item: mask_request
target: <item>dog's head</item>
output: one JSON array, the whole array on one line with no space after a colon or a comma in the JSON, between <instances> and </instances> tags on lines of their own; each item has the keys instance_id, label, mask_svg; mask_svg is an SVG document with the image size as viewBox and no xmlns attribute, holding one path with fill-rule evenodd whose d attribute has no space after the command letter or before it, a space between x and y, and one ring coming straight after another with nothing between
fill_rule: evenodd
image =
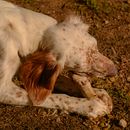
<instances>
[{"instance_id":1,"label":"dog's head","mask_svg":"<svg viewBox=\"0 0 130 130\"><path fill-rule=\"evenodd\" d=\"M86 69L87 67L86 72L89 74L91 74L97 77L113 76L117 74L117 69L113 61L108 58L99 52L97 45L97 42L95 38L90 35L89 35L90 37L90 41L86 41L88 45L89 42L89 45L87 49L86 47Z\"/></svg>"},{"instance_id":2,"label":"dog's head","mask_svg":"<svg viewBox=\"0 0 130 130\"><path fill-rule=\"evenodd\" d=\"M75 65L75 67L72 67L75 72L88 73L89 73L98 77L111 76L115 75L117 72L117 70L113 62L108 58L99 52L97 45L97 40L92 36L88 33L89 26L81 21L79 18L76 17L72 18L74 17L70 18L70 19L65 21L64 24L66 24L66 29L68 25L68 30L67 35L71 36L71 42L72 40L74 47L75 45L74 49L70 50L72 51L71 56L72 57L68 64L71 63L70 66L70 67ZM72 52L75 51L74 53ZM70 40L69 38L68 40Z\"/></svg>"},{"instance_id":3,"label":"dog's head","mask_svg":"<svg viewBox=\"0 0 130 130\"><path fill-rule=\"evenodd\" d=\"M113 76L117 74L117 69L113 61L108 58L99 52L96 39L92 36L88 34L87 34L89 38L90 41L87 41L86 39L86 44L89 44L88 47L86 45L86 63L88 64L86 64L89 69L88 72L98 77L111 76Z\"/></svg>"}]
</instances>

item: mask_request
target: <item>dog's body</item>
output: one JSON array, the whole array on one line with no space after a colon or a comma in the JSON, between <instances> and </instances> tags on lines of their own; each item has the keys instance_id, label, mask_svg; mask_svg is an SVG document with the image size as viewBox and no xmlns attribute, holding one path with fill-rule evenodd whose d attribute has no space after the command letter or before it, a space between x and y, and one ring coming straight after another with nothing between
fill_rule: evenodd
<instances>
[{"instance_id":1,"label":"dog's body","mask_svg":"<svg viewBox=\"0 0 130 130\"><path fill-rule=\"evenodd\" d=\"M81 98L72 97L62 94L53 94L48 96L44 102L40 102L39 106L50 108L57 108L66 110L71 112L75 112L93 117L101 116L105 113L109 113L112 108L111 99L104 90L92 89L89 83L85 74L91 73L97 76L101 76L112 75L116 73L116 70L113 62L98 52L97 46L96 39L91 36L88 32L88 25L84 24L82 21L77 18L73 17L60 23L59 23L54 19L46 15L34 12L14 5L5 1L0 0L0 5L0 102L11 104L20 105L28 105L29 101L28 94L30 90L26 92L24 89L18 87L12 82L12 78L18 69L20 65L20 61L19 54L21 57L25 57L30 54L35 53L38 49L40 52L49 51L52 62L50 62L48 66L52 63L55 67L57 65L59 66L50 77L49 79L48 88L50 85L54 86L57 77L62 70L65 69L69 71L73 71L75 74L72 76L74 81L79 83L84 95L90 98L90 101L86 98L81 99ZM30 93L30 98L35 106L37 104L37 100L35 100L34 92ZM97 96L91 99L94 95L103 96L104 100L100 100ZM35 93L38 95L38 92Z\"/></svg>"}]
</instances>

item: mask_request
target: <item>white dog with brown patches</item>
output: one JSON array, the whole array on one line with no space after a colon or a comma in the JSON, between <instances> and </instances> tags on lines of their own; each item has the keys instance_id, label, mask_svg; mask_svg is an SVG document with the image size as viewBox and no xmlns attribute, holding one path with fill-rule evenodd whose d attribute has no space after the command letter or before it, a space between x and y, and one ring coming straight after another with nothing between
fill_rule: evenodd
<instances>
[{"instance_id":1,"label":"white dog with brown patches","mask_svg":"<svg viewBox=\"0 0 130 130\"><path fill-rule=\"evenodd\" d=\"M91 74L102 77L116 74L117 71L112 61L107 58L100 53L97 48L97 42L95 38L91 36L88 32L88 25L85 24L78 18L73 17L64 21L59 23L53 18L43 14L34 12L17 6L5 1L0 0L0 101L7 104L24 105L29 105L29 97L34 105L36 105L47 108L56 108L68 111L69 112L74 112L91 117L103 116L103 115L111 112L112 108L112 103L111 99L105 90L99 89L93 89L90 84L87 78L87 74ZM74 82L78 83L85 98L74 97L63 94L46 94L45 87L49 90L52 90L56 80L59 75L63 69L69 72L73 72L71 76L72 76ZM37 56L35 55L30 61L34 60L28 63L28 58L24 66L34 62L34 66L29 67L28 70L22 69L21 74L22 79L25 84L25 90L15 85L12 81L12 79L21 64L20 57L25 57L30 54L36 53L40 50ZM25 71L29 71L29 68L34 71L35 69L35 65L34 61L43 62L44 66L46 64L41 72L41 79L45 80L43 84L43 93L40 93L40 89L36 90L35 83L30 83L35 76L32 72L28 77ZM41 53L44 54L42 61L38 59ZM27 85L32 85L32 88ZM33 58L36 56L37 58Z\"/></svg>"}]
</instances>

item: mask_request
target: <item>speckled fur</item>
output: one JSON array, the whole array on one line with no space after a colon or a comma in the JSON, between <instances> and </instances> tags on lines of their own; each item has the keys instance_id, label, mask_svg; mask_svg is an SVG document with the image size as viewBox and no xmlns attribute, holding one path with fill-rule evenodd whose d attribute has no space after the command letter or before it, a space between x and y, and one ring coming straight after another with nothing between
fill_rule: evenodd
<instances>
[{"instance_id":1,"label":"speckled fur","mask_svg":"<svg viewBox=\"0 0 130 130\"><path fill-rule=\"evenodd\" d=\"M88 25L84 24L80 19L75 17L71 17L60 23L59 23L53 18L46 15L34 12L14 5L5 1L1 0L0 3L0 49L3 53L2 55L0 51L0 102L9 104L22 105L29 105L28 93L23 89L18 87L12 82L12 78L16 72L20 64L20 59L18 53L22 57L34 52L39 48L43 50L48 48L56 58L57 62L62 66L62 69L67 69L70 71L74 71L76 75L81 76L80 79L82 79L82 72L83 74L90 73L96 76L103 76L115 74L116 70L114 65L112 61L107 58L100 53L97 48L97 42L95 38L91 36L88 32ZM48 108L56 108L66 110L70 112L75 112L90 117L94 117L101 116L108 113L112 110L112 106L111 99L105 91L100 91L103 92L98 94L99 90L93 90L89 83L89 88L96 94L95 98L93 95L89 100L86 98L80 98L72 97L62 94L52 94L42 103L39 105ZM74 78L75 82L80 82L80 80ZM104 94L106 98L101 97L102 93ZM84 87L88 88L82 84L81 89ZM87 91L86 96L90 97L89 96Z\"/></svg>"}]
</instances>

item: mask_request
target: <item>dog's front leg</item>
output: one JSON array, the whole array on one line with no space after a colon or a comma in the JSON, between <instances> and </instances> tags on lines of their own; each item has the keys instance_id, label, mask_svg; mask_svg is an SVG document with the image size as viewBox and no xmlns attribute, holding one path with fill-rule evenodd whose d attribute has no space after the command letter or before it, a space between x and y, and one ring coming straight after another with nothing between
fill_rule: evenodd
<instances>
[{"instance_id":1,"label":"dog's front leg","mask_svg":"<svg viewBox=\"0 0 130 130\"><path fill-rule=\"evenodd\" d=\"M88 98L90 100L94 98L96 98L101 100L105 103L106 107L110 110L108 111L112 111L113 105L112 100L108 93L103 89L93 88L92 87L87 77L86 76L82 76L74 74L72 77L73 77L73 80L79 84L79 87L84 97Z\"/></svg>"},{"instance_id":2,"label":"dog's front leg","mask_svg":"<svg viewBox=\"0 0 130 130\"><path fill-rule=\"evenodd\" d=\"M109 109L108 108L103 101L97 98L94 98L90 100L89 100L86 98L79 98L70 96L63 94L53 94L46 98L46 99L42 104L38 105L38 106L46 108L60 109L66 111L73 113L77 113L84 116L88 116L90 118L95 118L99 116L104 116L106 114L110 113Z\"/></svg>"},{"instance_id":3,"label":"dog's front leg","mask_svg":"<svg viewBox=\"0 0 130 130\"><path fill-rule=\"evenodd\" d=\"M96 96L96 94L91 85L87 77L86 76L82 76L75 74L74 73L72 77L75 82L79 84L80 87L79 87L84 97L91 99L92 98Z\"/></svg>"}]
</instances>

